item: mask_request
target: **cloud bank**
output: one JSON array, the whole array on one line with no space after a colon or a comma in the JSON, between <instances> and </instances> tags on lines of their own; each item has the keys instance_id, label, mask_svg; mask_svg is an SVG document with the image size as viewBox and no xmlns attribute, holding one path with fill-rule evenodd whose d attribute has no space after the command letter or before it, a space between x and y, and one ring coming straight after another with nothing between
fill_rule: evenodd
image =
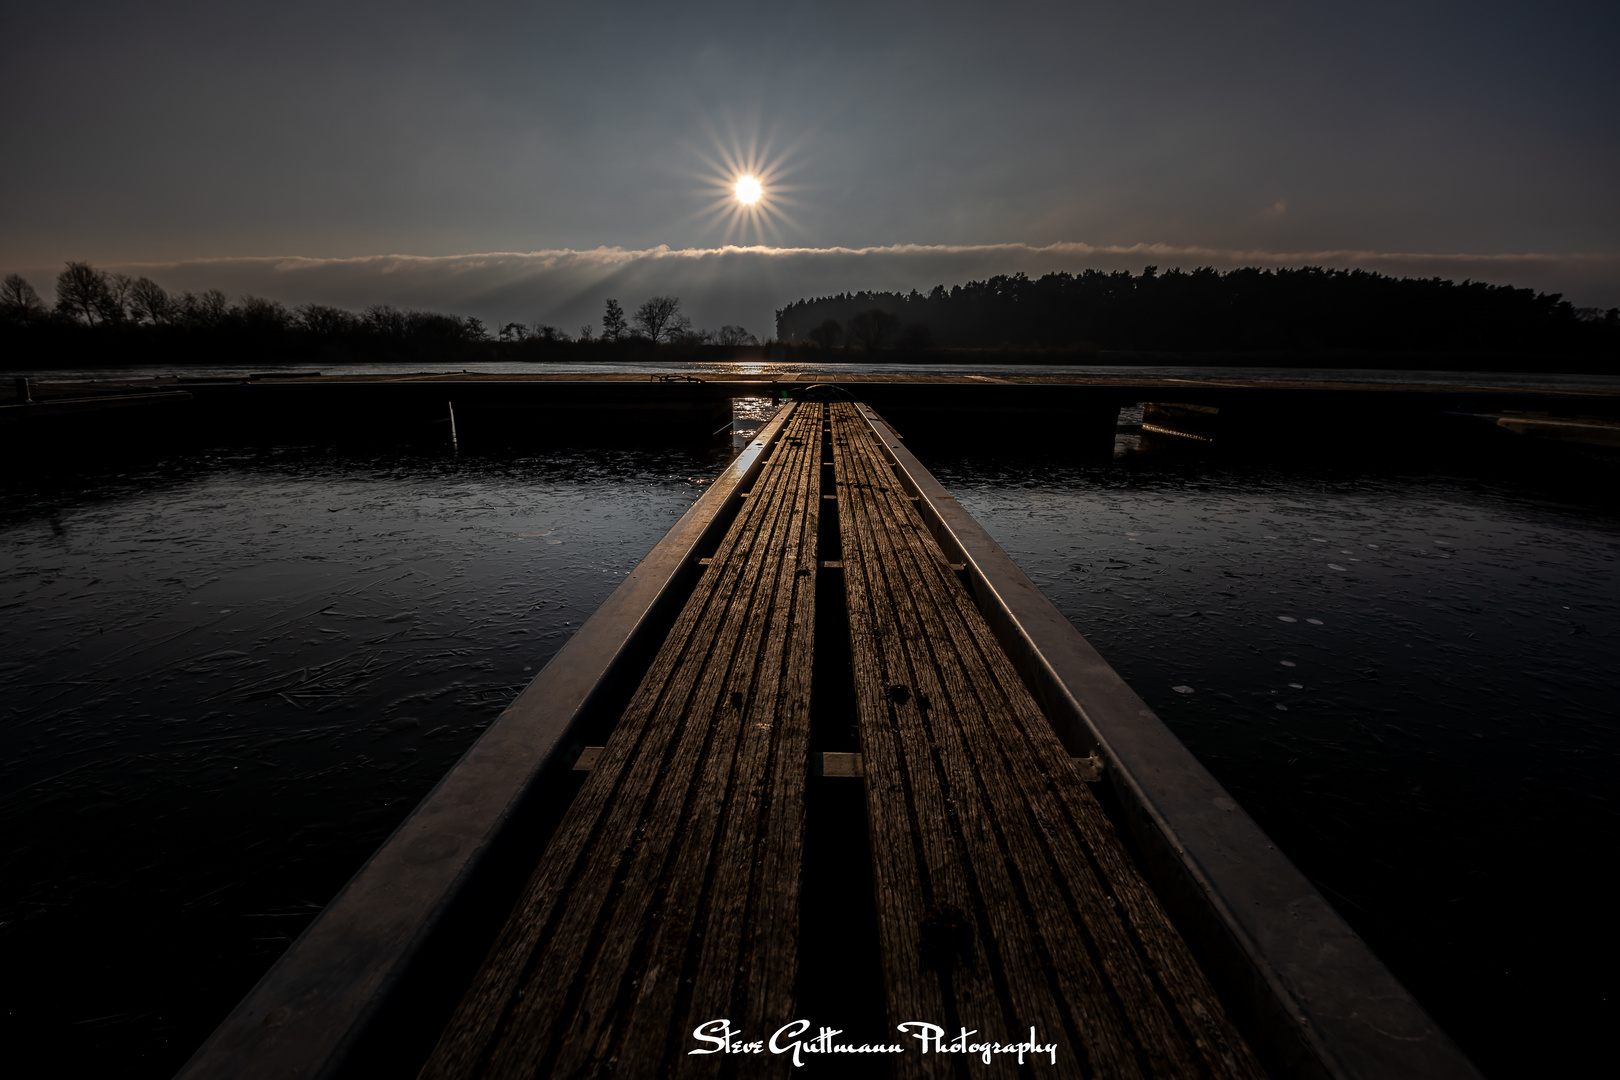
<instances>
[{"instance_id":1,"label":"cloud bank","mask_svg":"<svg viewBox=\"0 0 1620 1080\"><path fill-rule=\"evenodd\" d=\"M774 311L797 299L857 290L919 290L1021 271L1033 276L1060 270L1218 267L1358 267L1400 276L1472 279L1562 293L1579 306L1607 307L1620 303L1620 254L1422 254L1346 250L1293 252L1218 249L1150 244L1119 246L1060 243L1044 246L1017 244L958 246L903 245L861 248L748 247L563 250L435 256L386 255L355 258L250 257L120 265L111 269L149 276L171 290L222 289L233 295L253 294L295 305L313 301L356 309L377 303L478 316L494 327L510 321L550 323L574 333L585 323L599 324L604 298L615 297L630 310L652 294L677 294L699 327L738 322L762 338L774 333ZM43 287L55 277L49 269L34 278Z\"/></svg>"}]
</instances>

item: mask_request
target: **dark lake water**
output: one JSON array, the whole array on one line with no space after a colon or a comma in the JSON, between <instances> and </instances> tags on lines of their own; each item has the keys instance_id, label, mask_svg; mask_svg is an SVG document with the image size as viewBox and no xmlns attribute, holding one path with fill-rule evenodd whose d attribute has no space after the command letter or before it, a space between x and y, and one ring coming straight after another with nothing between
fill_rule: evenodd
<instances>
[{"instance_id":1,"label":"dark lake water","mask_svg":"<svg viewBox=\"0 0 1620 1080\"><path fill-rule=\"evenodd\" d=\"M10 485L0 512L0 686L0 979L8 1061L25 1075L169 1076L421 796L688 506L728 457L720 448L559 451L514 458L296 448L196 453L45 485ZM1617 949L1606 863L1616 850L1620 720L1620 516L1602 495L1549 491L1536 477L1423 466L1276 465L1127 456L1110 464L1080 465L983 449L924 454L930 467L1227 786L1491 1076L1574 1075L1607 1058Z\"/></svg>"},{"instance_id":2,"label":"dark lake water","mask_svg":"<svg viewBox=\"0 0 1620 1080\"><path fill-rule=\"evenodd\" d=\"M9 493L0 516L0 680L0 963L7 1060L29 1062L25 1075L168 1076L481 731L670 527L727 459L726 451L577 451L517 460L285 450L201 454L111 473L55 490Z\"/></svg>"}]
</instances>

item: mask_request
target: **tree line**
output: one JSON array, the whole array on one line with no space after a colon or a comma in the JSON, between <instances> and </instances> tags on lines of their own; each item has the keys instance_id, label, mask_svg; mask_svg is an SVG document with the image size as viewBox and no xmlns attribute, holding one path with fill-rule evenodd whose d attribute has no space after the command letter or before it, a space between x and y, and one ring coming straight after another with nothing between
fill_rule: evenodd
<instances>
[{"instance_id":1,"label":"tree line","mask_svg":"<svg viewBox=\"0 0 1620 1080\"><path fill-rule=\"evenodd\" d=\"M1315 352L1333 350L1384 352L1524 352L1620 354L1620 310L1577 309L1559 295L1473 281L1397 278L1366 270L1300 269L1174 270L1161 274L1151 265L1141 273L1092 271L1051 273L1032 280L1023 273L921 292L861 292L796 301L775 313L778 340L857 349L1012 348L1187 352Z\"/></svg>"},{"instance_id":2,"label":"tree line","mask_svg":"<svg viewBox=\"0 0 1620 1080\"><path fill-rule=\"evenodd\" d=\"M1004 275L923 293L857 292L794 302L776 313L776 342L817 352L843 348L850 357L900 350L920 358L942 348L1163 353L1270 353L1307 363L1309 354L1562 354L1608 370L1620 366L1620 309L1576 308L1557 294L1470 281L1396 278L1369 271L1324 269L1159 271L1151 265L1138 275L1126 271ZM47 306L29 282L14 272L0 281L0 364L11 367L156 362L383 361L443 363L458 359L629 358L656 349L680 354L704 347L760 344L741 325L696 330L677 296L653 296L628 313L616 299L606 299L600 329L586 324L576 335L544 323L507 322L492 333L480 319L376 305L359 312L313 303L295 307L249 295L232 300L219 289L172 293L153 282L71 261L57 277L54 304Z\"/></svg>"},{"instance_id":3,"label":"tree line","mask_svg":"<svg viewBox=\"0 0 1620 1080\"><path fill-rule=\"evenodd\" d=\"M552 356L618 356L655 347L679 350L711 345L757 345L758 341L741 326L727 325L716 331L695 329L676 296L653 296L627 317L617 300L607 299L600 335L588 324L575 336L545 323L508 322L492 334L480 319L375 304L360 313L314 302L291 308L278 301L247 295L233 300L219 289L171 293L150 279L105 271L85 262L70 262L57 278L54 305L47 305L28 281L15 272L0 279L0 341L6 366L50 366L81 363L268 361L274 360L444 362L456 359L537 359Z\"/></svg>"},{"instance_id":4,"label":"tree line","mask_svg":"<svg viewBox=\"0 0 1620 1080\"><path fill-rule=\"evenodd\" d=\"M711 345L730 346L759 345L759 340L739 325L724 324L718 331L694 329L690 318L680 311L680 298L671 296L655 296L644 302L628 320L623 308L615 298L605 300L601 333L597 336L591 323L581 327L579 339L570 339L565 331L543 324L531 328L519 323L506 324L500 331L500 340L521 342L530 340L635 345L666 345L692 347Z\"/></svg>"}]
</instances>

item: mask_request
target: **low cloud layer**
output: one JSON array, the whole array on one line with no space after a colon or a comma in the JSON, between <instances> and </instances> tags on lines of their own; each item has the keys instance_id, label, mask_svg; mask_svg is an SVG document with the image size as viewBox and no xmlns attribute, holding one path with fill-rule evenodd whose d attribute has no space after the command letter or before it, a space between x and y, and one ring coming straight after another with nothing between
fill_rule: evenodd
<instances>
[{"instance_id":1,"label":"low cloud layer","mask_svg":"<svg viewBox=\"0 0 1620 1080\"><path fill-rule=\"evenodd\" d=\"M1217 267L1359 267L1399 276L1472 279L1562 293L1580 307L1620 304L1620 255L1448 255L1349 251L1282 252L1221 250L1150 244L1111 246L1063 243L1050 245L898 246L862 248L780 248L752 247L565 250L428 257L395 255L354 258L232 258L109 267L129 274L146 274L172 291L220 288L232 295L252 294L296 305L314 301L358 310L375 303L477 316L493 327L512 321L550 323L576 334L583 323L599 324L604 298L614 297L630 310L651 295L676 294L699 327L738 322L762 338L774 333L774 311L797 299L860 290L919 290L1021 271L1033 276L1061 270ZM54 270L34 273L35 285L49 286Z\"/></svg>"}]
</instances>

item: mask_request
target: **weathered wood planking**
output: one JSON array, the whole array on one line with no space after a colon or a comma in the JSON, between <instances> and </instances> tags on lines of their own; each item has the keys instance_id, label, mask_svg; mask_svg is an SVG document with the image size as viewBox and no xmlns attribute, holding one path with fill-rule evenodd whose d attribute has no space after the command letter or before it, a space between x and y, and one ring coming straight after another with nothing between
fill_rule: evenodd
<instances>
[{"instance_id":1,"label":"weathered wood planking","mask_svg":"<svg viewBox=\"0 0 1620 1080\"><path fill-rule=\"evenodd\" d=\"M917 1020L977 1031L980 1039L1017 1041L1033 1026L1041 1041L1059 1043L1059 1075L1107 1077L1258 1077L1260 1067L1125 851L1103 812L905 495L866 423L851 404L830 405L839 517L887 999L891 1023ZM951 1056L908 1053L895 1059L901 1075L945 1075L957 1067ZM1002 1060L973 1073L1014 1075L1016 1061Z\"/></svg>"},{"instance_id":2,"label":"weathered wood planking","mask_svg":"<svg viewBox=\"0 0 1620 1080\"><path fill-rule=\"evenodd\" d=\"M800 403L761 475L549 845L518 904L421 1074L425 1078L580 1076L609 1072L622 1062L632 1075L702 1075L716 1071L728 1056L688 1056L694 1026L725 1017L744 1030L774 1029L793 1015L814 623L815 543L819 517L823 405Z\"/></svg>"}]
</instances>

